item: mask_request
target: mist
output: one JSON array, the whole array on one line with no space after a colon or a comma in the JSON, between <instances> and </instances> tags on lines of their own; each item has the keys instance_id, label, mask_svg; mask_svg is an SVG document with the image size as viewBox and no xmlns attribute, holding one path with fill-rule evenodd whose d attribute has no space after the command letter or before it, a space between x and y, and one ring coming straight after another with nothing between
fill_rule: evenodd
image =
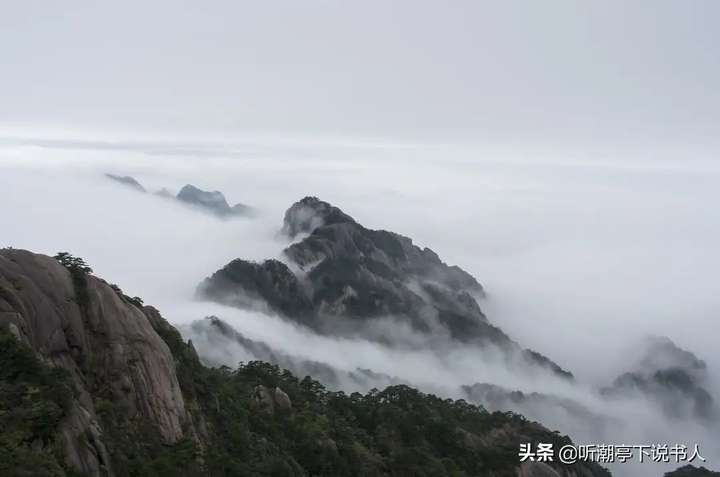
<instances>
[{"instance_id":1,"label":"mist","mask_svg":"<svg viewBox=\"0 0 720 477\"><path fill-rule=\"evenodd\" d=\"M709 468L718 465L720 429L690 420L671 422L643 399L603 400L596 391L640 360L642 340L648 335L666 336L707 362L712 395L717 397L720 365L711 330L720 308L720 296L714 275L720 264L716 247L720 234L720 220L715 210L719 171L713 163L697 161L687 167L646 162L625 167L620 159L590 163L562 157L551 159L469 147L397 143L363 143L333 138L308 141L248 139L220 143L173 141L40 140L6 140L0 148L0 208L2 245L50 254L65 250L84 258L99 276L152 305L196 343L200 354L230 366L255 358L236 343L212 350L187 325L206 316L218 316L242 334L298 359L313 360L347 372L363 368L443 396L466 399L461 386L486 382L525 392L549 393L578 402L605 423L597 428L550 407L519 406L517 410L584 443L698 443ZM337 206L367 227L387 229L412 237L416 244L433 248L446 263L460 265L482 283L488 296L478 302L489 319L522 345L541 352L575 374L576 385L546 375L511 371L489 350L483 352L448 341L399 348L358 337L325 337L275 316L194 300L197 283L234 258L256 260L277 257L288 242L278 235L285 209L305 195L315 195ZM223 220L151 193L165 187L175 192L186 183L224 192L230 203L242 202L257 208L257 216ZM142 194L106 178L106 172L133 176L151 192ZM653 464L617 465L620 475L656 475L659 471ZM378 325L411 343L416 338L389 318ZM340 382L340 389L365 391L388 383L383 379L361 383Z\"/></svg>"},{"instance_id":2,"label":"mist","mask_svg":"<svg viewBox=\"0 0 720 477\"><path fill-rule=\"evenodd\" d=\"M704 387L720 400L720 359L713 327L720 314L719 191L720 85L720 3L711 1L495 2L366 1L174 2L25 2L3 5L0 32L0 245L49 254L65 251L85 259L98 276L153 305L194 343L206 363L231 365L263 357L238 341L205 333L191 324L212 315L220 318L247 339L259 342L301 372L318 362L341 376L331 386L350 393L401 381L441 396L470 399L466 387L481 382L540 396L538 401L484 403L520 412L583 443L699 445L707 468L720 468L720 425L666 416L660 406L640 395L611 399L599 392L621 374L641 368L648 336L666 337L707 363ZM367 227L401 233L475 276L487 293L477 301L488 319L522 346L540 352L574 374L574 384L532 369L509 365L496 350L459 345L440 330L430 340L388 316L340 336L323 335L258 309L242 310L196 299L197 284L233 259L281 259L288 240L279 233L286 208L308 194L332 203ZM230 204L247 203L254 215L223 220L154 193L165 188L174 194L186 184L223 192ZM613 466L616 475L655 476L668 469L645 463ZM148 190L143 194L108 179L105 174L134 177Z\"/></svg>"}]
</instances>

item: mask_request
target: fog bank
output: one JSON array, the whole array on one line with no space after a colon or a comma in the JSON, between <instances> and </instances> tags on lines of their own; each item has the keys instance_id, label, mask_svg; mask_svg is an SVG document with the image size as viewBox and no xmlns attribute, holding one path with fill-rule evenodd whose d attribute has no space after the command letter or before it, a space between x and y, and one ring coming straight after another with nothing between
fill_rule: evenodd
<instances>
[{"instance_id":1,"label":"fog bank","mask_svg":"<svg viewBox=\"0 0 720 477\"><path fill-rule=\"evenodd\" d=\"M620 157L600 163L576 161L571 157L533 157L480 148L440 146L277 141L276 147L264 141L189 145L182 142L27 141L7 140L0 143L0 240L3 245L51 254L64 250L84 258L99 276L154 305L174 324L186 324L209 315L219 316L249 338L262 341L288 353L348 370L360 367L395 376L428 391L461 398L460 386L485 381L525 391L549 391L581 402L599 414L643 425L614 428L612 435L599 435L562 416L543 416L543 422L583 442L603 437L614 443L665 442L700 443L709 467L718 467L720 432L691 423L669 424L639 402L617 406L600 401L593 389L612 380L636 358L638 342L649 334L666 336L706 360L715 397L720 366L712 329L720 307L716 271L720 266L720 219L716 212L718 171L712 163L696 161L689 165L636 161ZM431 247L444 261L461 266L481 282L489 295L479 303L490 320L524 346L536 349L574 373L579 383L574 387L516 376L486 362L476 351L456 346L444 355L397 350L367 341L322 337L277 318L192 300L195 285L233 258L260 260L277 256L288 243L277 236L285 209L305 195L315 195L338 206L367 227L388 229L413 238L418 245ZM150 192L166 187L175 192L186 183L224 192L230 203L242 202L258 208L258 217L221 220L152 194L142 194L104 178L106 172L136 177ZM239 351L228 350L228 363L248 358ZM639 475L658 474L650 465L632 470Z\"/></svg>"}]
</instances>

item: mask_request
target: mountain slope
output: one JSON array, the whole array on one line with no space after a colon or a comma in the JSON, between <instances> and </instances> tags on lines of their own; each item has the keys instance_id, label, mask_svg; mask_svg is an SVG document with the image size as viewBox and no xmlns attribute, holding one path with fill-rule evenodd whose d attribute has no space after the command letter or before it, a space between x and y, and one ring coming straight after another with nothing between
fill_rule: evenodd
<instances>
[{"instance_id":1,"label":"mountain slope","mask_svg":"<svg viewBox=\"0 0 720 477\"><path fill-rule=\"evenodd\" d=\"M237 369L204 367L190 344L151 307L143 307L138 299L125 296L119 289L94 276L83 262L66 255L61 258L65 266L49 257L6 248L0 252L0 387L16 391L2 394L0 456L7 457L4 475L58 475L139 476L212 475L283 476L478 475L515 476L519 472L518 449L521 442L569 443L569 439L511 413L491 413L462 401L444 400L400 385L362 395L329 392L311 378L300 379L272 365L254 361ZM597 465L549 466L537 463L523 466L523 475L532 475L533 469L554 475L609 476ZM25 418L28 408L38 420ZM15 396L28 406L17 406ZM21 473L30 467L36 474Z\"/></svg>"},{"instance_id":2,"label":"mountain slope","mask_svg":"<svg viewBox=\"0 0 720 477\"><path fill-rule=\"evenodd\" d=\"M89 275L78 266L68 270L52 258L19 250L3 250L0 256L0 323L12 330L49 364L66 370L77 394L60 429L68 464L93 476L110 471L112 458L104 442L99 408L110 404L122 408L130 423L152 426L160 442L170 444L176 442L184 436L184 428L191 424L176 376L174 359L165 343L155 332L142 310L102 280Z\"/></svg>"},{"instance_id":3,"label":"mountain slope","mask_svg":"<svg viewBox=\"0 0 720 477\"><path fill-rule=\"evenodd\" d=\"M182 202L198 208L222 218L246 215L250 214L252 210L249 206L239 203L233 206L229 205L223 193L219 191L206 191L198 188L190 184L186 184L177 194L176 199Z\"/></svg>"},{"instance_id":4,"label":"mountain slope","mask_svg":"<svg viewBox=\"0 0 720 477\"><path fill-rule=\"evenodd\" d=\"M201 283L197 290L201 297L243 308L257 308L293 319L322 333L335 335L354 334L373 339L368 333L374 320L392 319L410 327L415 332L426 337L447 339L461 343L500 348L511 366L543 368L570 380L573 375L540 353L522 348L486 318L475 299L484 295L483 288L474 277L459 267L445 264L433 250L416 246L410 238L389 231L368 229L337 208L314 197L306 197L291 206L286 213L282 230L291 237L307 235L282 251L288 263L272 260L254 263L239 259L234 260ZM387 336L379 336L379 340L388 340Z\"/></svg>"}]
</instances>

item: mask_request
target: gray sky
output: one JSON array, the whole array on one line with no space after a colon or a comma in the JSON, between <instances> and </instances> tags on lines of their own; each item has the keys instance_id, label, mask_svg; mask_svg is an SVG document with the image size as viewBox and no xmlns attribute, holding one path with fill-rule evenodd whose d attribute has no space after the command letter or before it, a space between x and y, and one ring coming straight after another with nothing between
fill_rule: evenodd
<instances>
[{"instance_id":1,"label":"gray sky","mask_svg":"<svg viewBox=\"0 0 720 477\"><path fill-rule=\"evenodd\" d=\"M216 132L278 131L436 140L457 139L520 145L536 144L620 148L631 146L714 150L720 131L720 2L710 1L527 1L505 2L461 1L192 1L119 2L4 0L0 20L0 125L29 131L42 127L127 131Z\"/></svg>"}]
</instances>

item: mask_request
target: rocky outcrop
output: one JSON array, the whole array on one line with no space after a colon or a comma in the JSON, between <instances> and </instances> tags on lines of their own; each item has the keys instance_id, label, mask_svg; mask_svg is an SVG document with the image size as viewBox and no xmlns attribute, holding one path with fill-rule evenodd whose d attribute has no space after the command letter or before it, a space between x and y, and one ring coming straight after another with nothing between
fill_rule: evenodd
<instances>
[{"instance_id":1,"label":"rocky outcrop","mask_svg":"<svg viewBox=\"0 0 720 477\"><path fill-rule=\"evenodd\" d=\"M218 191L206 191L198 188L190 184L186 184L179 192L176 197L180 201L210 213L219 217L226 218L234 216L247 215L251 212L251 208L243 204L237 204L231 208L222 192Z\"/></svg>"},{"instance_id":2,"label":"rocky outcrop","mask_svg":"<svg viewBox=\"0 0 720 477\"><path fill-rule=\"evenodd\" d=\"M715 425L720 418L720 412L708 389L707 365L694 354L680 348L668 338L656 337L649 339L645 346L645 353L632 370L622 374L616 378L612 385L603 389L601 393L610 398L620 399L636 396L642 396L659 406L665 415L671 418L684 420L692 417L700 422Z\"/></svg>"},{"instance_id":3,"label":"rocky outcrop","mask_svg":"<svg viewBox=\"0 0 720 477\"><path fill-rule=\"evenodd\" d=\"M432 337L447 335L449 339L467 344L494 345L512 355L512 363L544 368L562 377L572 378L571 374L541 354L520 348L500 329L487 320L476 300L484 295L483 288L472 275L458 267L445 264L433 250L417 247L410 238L389 231L368 229L336 207L313 197L306 197L293 205L286 212L282 231L290 237L306 234L303 239L287 247L283 252L287 265L273 259L260 263L234 260L200 284L197 291L201 297L244 308L266 309L309 326L322 333L331 334L351 333L365 336L366 325L377 319L390 318L406 323L416 332Z\"/></svg>"},{"instance_id":4,"label":"rocky outcrop","mask_svg":"<svg viewBox=\"0 0 720 477\"><path fill-rule=\"evenodd\" d=\"M286 212L284 218L282 233L291 238L295 238L298 234L309 234L319 227L326 225L331 225L339 223L355 223L354 219L346 214L340 209L314 197L305 197L291 206Z\"/></svg>"},{"instance_id":5,"label":"rocky outcrop","mask_svg":"<svg viewBox=\"0 0 720 477\"><path fill-rule=\"evenodd\" d=\"M267 260L261 264L237 259L229 263L198 287L198 294L203 297L241 308L259 309L266 312L273 311L286 316L293 316L302 321L310 320L313 310L313 306L308 294L292 271L283 263L277 260Z\"/></svg>"},{"instance_id":6,"label":"rocky outcrop","mask_svg":"<svg viewBox=\"0 0 720 477\"><path fill-rule=\"evenodd\" d=\"M221 218L227 218L241 216L252 216L256 211L250 206L240 203L230 206L222 192L218 191L205 191L190 184L186 184L175 197L167 188L162 188L152 193L156 196L168 199L176 199L184 204L189 205L199 210L210 213ZM122 185L143 193L148 192L136 179L130 176L123 176L107 173L106 177Z\"/></svg>"},{"instance_id":7,"label":"rocky outcrop","mask_svg":"<svg viewBox=\"0 0 720 477\"><path fill-rule=\"evenodd\" d=\"M104 175L110 179L125 186L133 189L140 192L146 192L146 189L134 178L130 176L121 176L113 174L108 173Z\"/></svg>"},{"instance_id":8,"label":"rocky outcrop","mask_svg":"<svg viewBox=\"0 0 720 477\"><path fill-rule=\"evenodd\" d=\"M565 370L547 357L531 349L523 349L520 355L523 362L528 365L533 366L538 366L550 371L558 376L571 380L574 376L569 371Z\"/></svg>"},{"instance_id":9,"label":"rocky outcrop","mask_svg":"<svg viewBox=\"0 0 720 477\"><path fill-rule=\"evenodd\" d=\"M107 283L89 274L80 286L71 272L50 257L19 250L3 249L0 253L0 326L15 329L21 339L48 362L69 371L77 392L70 414L61 425L66 458L71 466L90 475L113 475L112 464L103 440L104 431L96 409L98 400L111 402L123 409L129 421L138 420L151 425L166 443L171 444L183 437L188 415L175 372L174 360L167 346L154 330L143 310L130 303ZM77 286L85 287L80 294Z\"/></svg>"},{"instance_id":10,"label":"rocky outcrop","mask_svg":"<svg viewBox=\"0 0 720 477\"><path fill-rule=\"evenodd\" d=\"M292 404L289 397L280 387L270 388L263 385L256 385L253 391L253 397L258 406L265 412L272 415L276 412L288 412L292 410Z\"/></svg>"}]
</instances>

